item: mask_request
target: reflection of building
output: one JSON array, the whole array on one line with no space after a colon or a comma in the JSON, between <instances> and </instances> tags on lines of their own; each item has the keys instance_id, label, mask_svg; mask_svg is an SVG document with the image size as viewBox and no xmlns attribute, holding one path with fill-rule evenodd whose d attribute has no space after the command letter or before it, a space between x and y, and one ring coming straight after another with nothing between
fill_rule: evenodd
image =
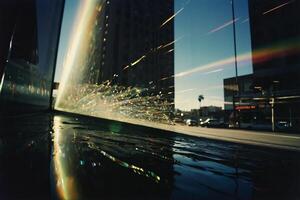
<instances>
[{"instance_id":1,"label":"reflection of building","mask_svg":"<svg viewBox=\"0 0 300 200\"><path fill-rule=\"evenodd\" d=\"M172 19L162 26L165 21L174 14L174 1L144 0L146 1L134 0L129 1L119 0L109 0L102 6L96 21L96 30L95 37L92 38L92 43L97 45L91 47L91 55L88 62L91 67L91 75L88 82L101 83L108 81L118 85L154 89L155 93L161 92L167 94L173 93L174 89L174 80L172 77L174 75L174 54L173 50L174 46L174 24ZM167 77L171 77L168 79L163 79Z\"/></svg>"},{"instance_id":2,"label":"reflection of building","mask_svg":"<svg viewBox=\"0 0 300 200\"><path fill-rule=\"evenodd\" d=\"M56 59L61 21L62 19L64 0L53 1L51 0L28 0L24 1L13 0L9 1L0 1L0 47L0 80L2 77L2 70L5 65L3 86L0 95L0 113L4 113L8 114L16 112L18 113L49 109L49 105L51 93L52 78Z\"/></svg>"},{"instance_id":3,"label":"reflection of building","mask_svg":"<svg viewBox=\"0 0 300 200\"><path fill-rule=\"evenodd\" d=\"M249 7L252 49L253 74L249 75L230 78L224 80L224 85L225 107L226 111L235 109L239 112L236 114L241 126L266 128L267 129L277 129L284 128L288 129L299 130L300 126L300 113L299 109L294 109L300 106L300 59L299 54L300 50L299 41L300 28L299 30L300 19L300 15L298 11L300 8L300 1L293 1L281 7L276 8L284 3L282 0L271 1L249 0ZM238 88L236 84L236 79L238 82ZM283 123L285 127L281 127Z\"/></svg>"},{"instance_id":4,"label":"reflection of building","mask_svg":"<svg viewBox=\"0 0 300 200\"><path fill-rule=\"evenodd\" d=\"M225 116L225 120L230 122L228 123L232 125L237 121L241 122L240 123L240 128L252 128L271 129L271 108L269 103L262 96L253 86L253 74L248 75L239 76L238 79L239 87L237 87L236 81L235 77L224 79L224 93L225 103L224 107L226 115ZM233 108L236 112L234 114ZM236 114L236 116L233 115Z\"/></svg>"}]
</instances>

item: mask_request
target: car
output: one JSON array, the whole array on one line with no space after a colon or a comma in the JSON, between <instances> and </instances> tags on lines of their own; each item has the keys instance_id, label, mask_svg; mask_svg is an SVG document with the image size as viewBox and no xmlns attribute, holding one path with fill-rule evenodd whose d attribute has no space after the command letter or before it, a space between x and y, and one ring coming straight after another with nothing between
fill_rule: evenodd
<instances>
[{"instance_id":1,"label":"car","mask_svg":"<svg viewBox=\"0 0 300 200\"><path fill-rule=\"evenodd\" d=\"M186 125L191 126L197 126L198 124L196 120L192 119L187 119L186 121Z\"/></svg>"},{"instance_id":2,"label":"car","mask_svg":"<svg viewBox=\"0 0 300 200\"><path fill-rule=\"evenodd\" d=\"M207 118L209 119L207 119L199 124L201 125L199 126L206 127L223 127L224 125L224 123L217 119Z\"/></svg>"},{"instance_id":3,"label":"car","mask_svg":"<svg viewBox=\"0 0 300 200\"><path fill-rule=\"evenodd\" d=\"M275 125L278 130L286 130L291 128L292 127L291 123L290 123L286 121L278 121Z\"/></svg>"}]
</instances>

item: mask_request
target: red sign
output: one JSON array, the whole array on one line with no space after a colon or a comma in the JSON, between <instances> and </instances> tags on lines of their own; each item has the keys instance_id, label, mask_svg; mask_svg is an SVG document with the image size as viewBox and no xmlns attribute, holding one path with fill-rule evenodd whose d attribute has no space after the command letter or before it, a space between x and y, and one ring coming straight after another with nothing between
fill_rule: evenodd
<instances>
[{"instance_id":1,"label":"red sign","mask_svg":"<svg viewBox=\"0 0 300 200\"><path fill-rule=\"evenodd\" d=\"M240 106L236 106L235 109L238 110L252 110L256 108L256 106L252 105L244 105Z\"/></svg>"}]
</instances>

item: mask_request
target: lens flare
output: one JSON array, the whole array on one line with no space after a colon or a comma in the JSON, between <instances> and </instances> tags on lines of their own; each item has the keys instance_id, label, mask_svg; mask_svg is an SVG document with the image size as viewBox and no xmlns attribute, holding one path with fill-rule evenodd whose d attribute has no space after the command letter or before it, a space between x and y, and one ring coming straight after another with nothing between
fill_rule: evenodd
<instances>
[{"instance_id":1,"label":"lens flare","mask_svg":"<svg viewBox=\"0 0 300 200\"><path fill-rule=\"evenodd\" d=\"M69 175L70 176L67 176L65 166L65 161L63 149L61 148L62 136L61 129L60 127L62 123L60 117L56 116L54 118L53 127L54 133L53 146L53 150L54 158L53 156L54 163L54 167L56 175L56 189L60 198L63 199L69 200L78 199L78 196L75 188L75 181L73 177Z\"/></svg>"},{"instance_id":2,"label":"lens flare","mask_svg":"<svg viewBox=\"0 0 300 200\"><path fill-rule=\"evenodd\" d=\"M102 11L102 8L105 1L101 0L96 1L81 1L73 27L72 35L70 40L68 43L68 49L67 54L64 61L63 67L62 78L60 84L60 88L58 91L56 103L55 107L59 106L60 102L61 102L70 80L76 80L81 74L72 73L78 69L83 62L84 58L87 56L88 52L87 50L91 40L91 35L90 33L93 27L97 14Z\"/></svg>"}]
</instances>

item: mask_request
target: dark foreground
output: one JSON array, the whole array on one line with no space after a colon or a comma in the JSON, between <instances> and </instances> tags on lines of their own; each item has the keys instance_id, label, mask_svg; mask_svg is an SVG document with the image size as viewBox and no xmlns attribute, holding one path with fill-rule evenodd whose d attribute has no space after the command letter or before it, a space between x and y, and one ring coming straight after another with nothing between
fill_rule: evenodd
<instances>
[{"instance_id":1,"label":"dark foreground","mask_svg":"<svg viewBox=\"0 0 300 200\"><path fill-rule=\"evenodd\" d=\"M163 131L104 120L58 113L56 114L41 114L4 118L0 122L0 199L123 199L300 199L300 153L210 140L181 135Z\"/></svg>"}]
</instances>

